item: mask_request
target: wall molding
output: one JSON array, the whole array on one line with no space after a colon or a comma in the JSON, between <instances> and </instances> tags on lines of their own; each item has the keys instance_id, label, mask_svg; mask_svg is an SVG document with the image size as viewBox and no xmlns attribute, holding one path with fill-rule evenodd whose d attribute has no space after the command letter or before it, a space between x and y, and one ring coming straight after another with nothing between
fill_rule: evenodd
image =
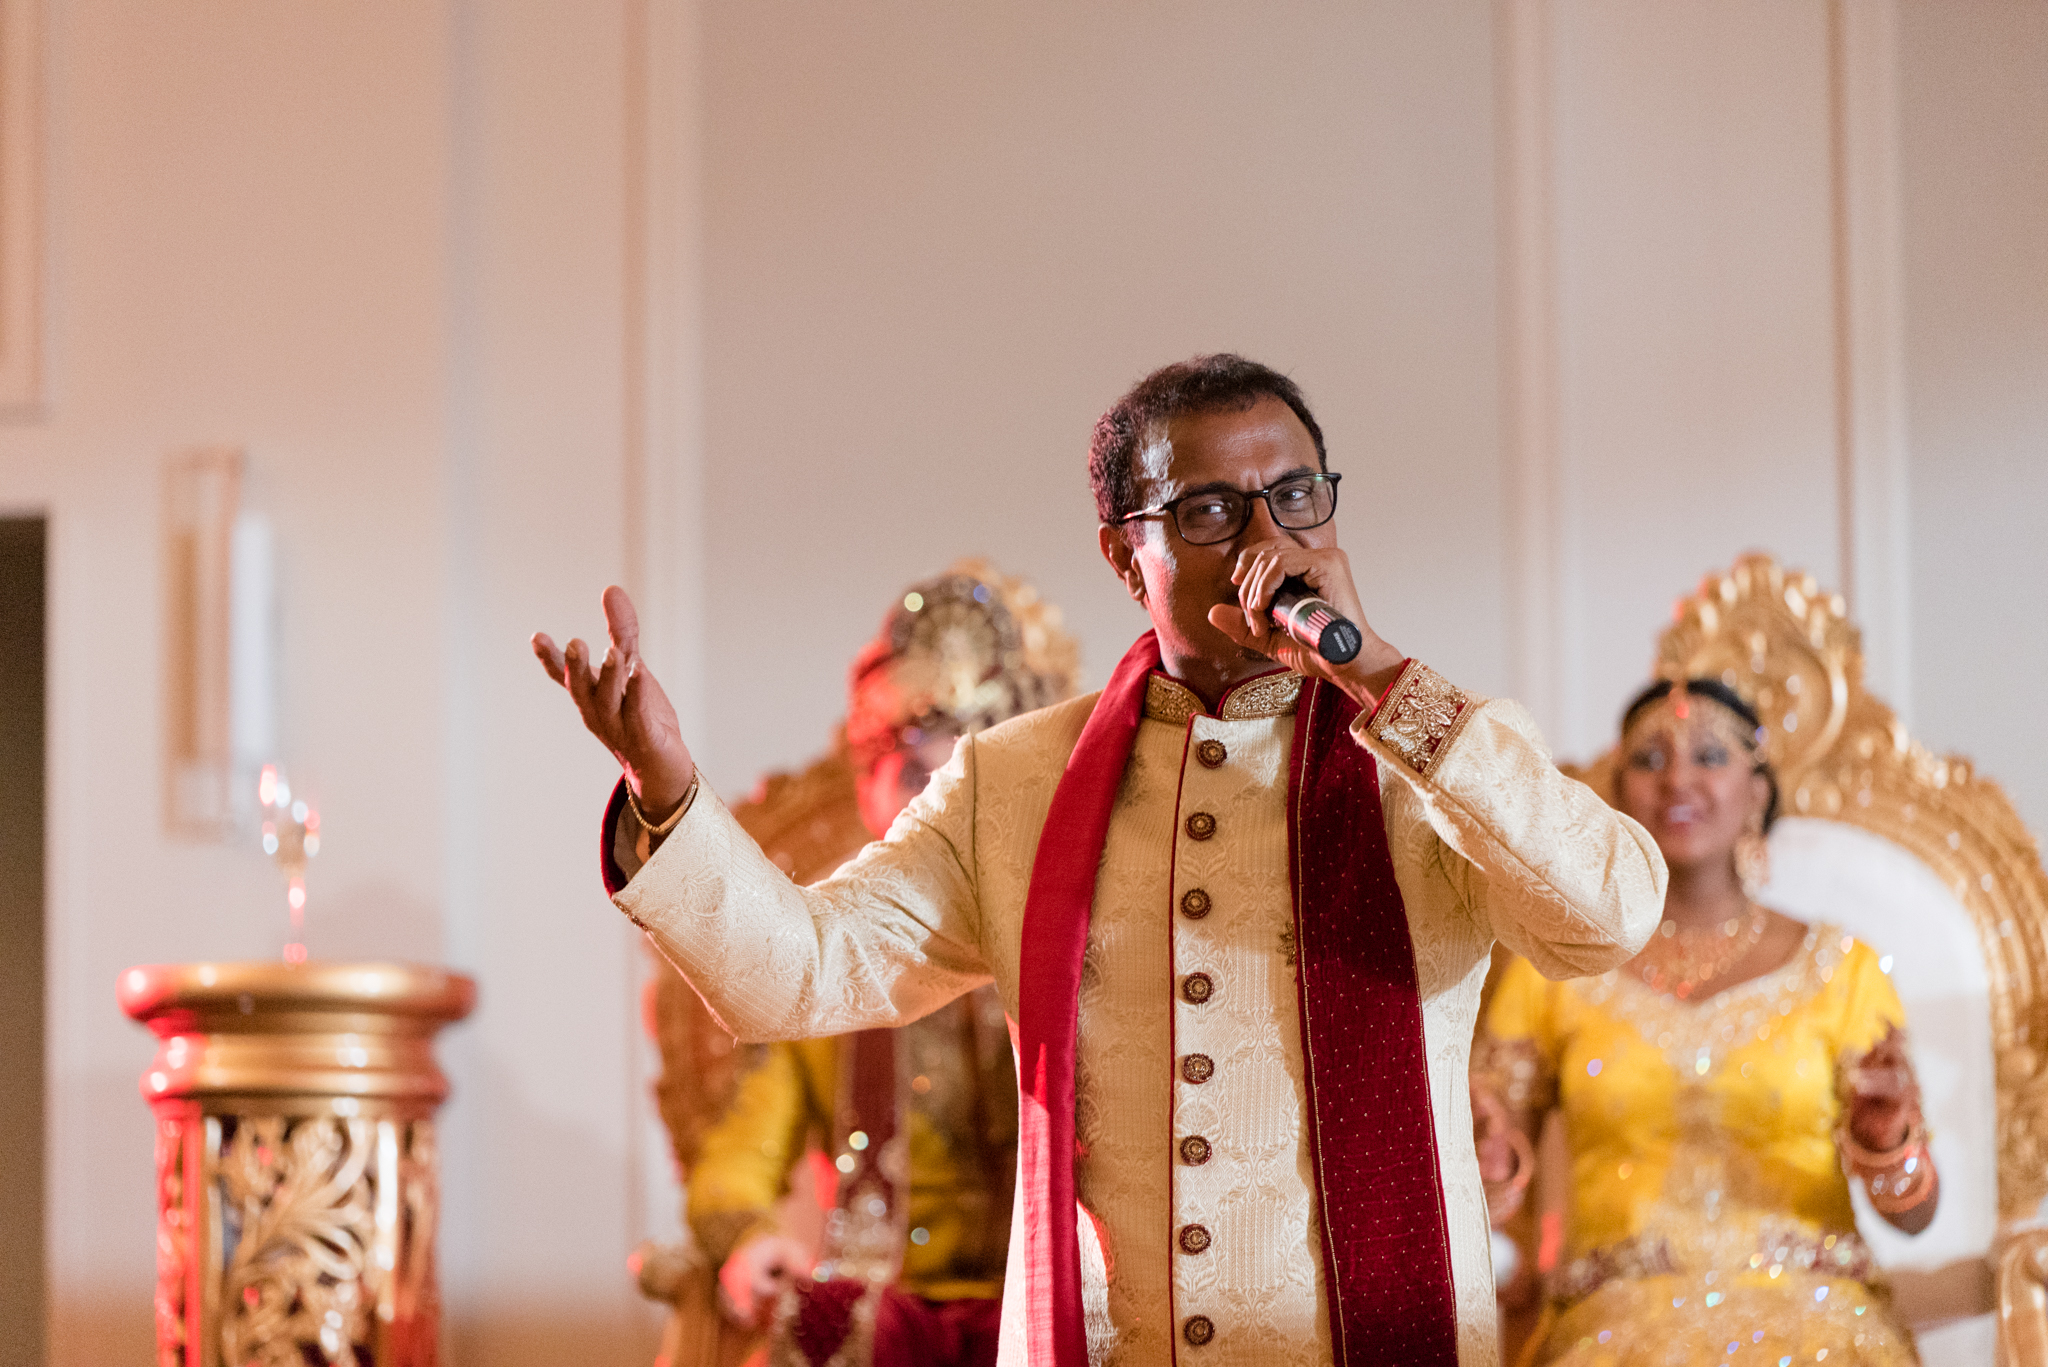
<instances>
[{"instance_id":1,"label":"wall molding","mask_svg":"<svg viewBox=\"0 0 2048 1367\"><path fill-rule=\"evenodd\" d=\"M1510 692L1530 710L1547 736L1563 738L1572 694L1570 662L1582 644L1570 632L1564 549L1566 516L1559 416L1560 391L1554 136L1552 108L1552 27L1549 0L1496 0L1495 17L1504 482L1505 592Z\"/></svg>"},{"instance_id":2,"label":"wall molding","mask_svg":"<svg viewBox=\"0 0 2048 1367\"><path fill-rule=\"evenodd\" d=\"M706 614L703 560L703 408L700 16L696 4L662 0L627 0L623 58L623 436L622 518L624 582L640 611L643 657L665 687L687 738L703 735ZM627 1205L639 1238L673 1240L681 1228L681 1198L665 1130L648 1099L661 1062L645 1031L637 992L624 1011L631 1084L627 1099ZM642 935L622 936L629 983L644 983L649 966Z\"/></svg>"},{"instance_id":3,"label":"wall molding","mask_svg":"<svg viewBox=\"0 0 2048 1367\"><path fill-rule=\"evenodd\" d=\"M41 409L42 393L44 91L41 0L0 0L0 412L32 416Z\"/></svg>"},{"instance_id":4,"label":"wall molding","mask_svg":"<svg viewBox=\"0 0 2048 1367\"><path fill-rule=\"evenodd\" d=\"M1903 286L1896 0L1828 0L1835 272L1838 488L1841 554L1840 584L1863 635L1868 683L1911 725L1909 504L1903 346Z\"/></svg>"}]
</instances>

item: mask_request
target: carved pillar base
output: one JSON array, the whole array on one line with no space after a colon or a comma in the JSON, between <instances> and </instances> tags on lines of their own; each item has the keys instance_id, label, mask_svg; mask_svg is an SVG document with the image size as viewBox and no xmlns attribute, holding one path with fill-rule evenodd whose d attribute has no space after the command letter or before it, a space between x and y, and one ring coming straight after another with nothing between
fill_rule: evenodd
<instances>
[{"instance_id":1,"label":"carved pillar base","mask_svg":"<svg viewBox=\"0 0 2048 1367\"><path fill-rule=\"evenodd\" d=\"M156 1163L159 1204L157 1314L159 1367L358 1367L428 1367L436 1361L439 1312L435 1266L439 1176L432 1116L449 1088L432 1055L432 1036L475 1004L473 980L437 969L392 964L238 963L138 967L121 975L120 1004L161 1039L141 1087L158 1120Z\"/></svg>"}]
</instances>

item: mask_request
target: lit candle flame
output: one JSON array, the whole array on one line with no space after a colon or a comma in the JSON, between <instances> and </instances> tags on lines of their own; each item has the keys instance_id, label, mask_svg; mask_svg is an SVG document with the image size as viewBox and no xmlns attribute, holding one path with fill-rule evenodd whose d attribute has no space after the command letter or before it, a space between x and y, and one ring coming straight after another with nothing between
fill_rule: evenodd
<instances>
[{"instance_id":1,"label":"lit candle flame","mask_svg":"<svg viewBox=\"0 0 2048 1367\"><path fill-rule=\"evenodd\" d=\"M308 860L318 854L320 846L318 811L302 797L295 800L289 783L280 765L263 765L258 782L258 795L263 811L261 834L263 851L271 857L285 877L292 941L284 946L284 957L287 963L303 963L308 955L303 939L306 896L305 873Z\"/></svg>"}]
</instances>

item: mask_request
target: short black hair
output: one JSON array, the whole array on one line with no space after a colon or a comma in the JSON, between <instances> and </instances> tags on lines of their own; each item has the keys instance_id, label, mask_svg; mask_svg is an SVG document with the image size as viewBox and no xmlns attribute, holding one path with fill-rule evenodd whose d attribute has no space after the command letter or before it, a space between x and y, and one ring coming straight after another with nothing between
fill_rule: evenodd
<instances>
[{"instance_id":1,"label":"short black hair","mask_svg":"<svg viewBox=\"0 0 2048 1367\"><path fill-rule=\"evenodd\" d=\"M1328 472L1324 436L1298 385L1277 370L1235 354L1217 352L1159 368L1141 379L1095 423L1089 451L1089 476L1099 518L1109 524L1141 508L1135 459L1151 435L1176 417L1197 413L1246 410L1267 396L1282 401L1293 411L1312 437L1320 468Z\"/></svg>"},{"instance_id":2,"label":"short black hair","mask_svg":"<svg viewBox=\"0 0 2048 1367\"><path fill-rule=\"evenodd\" d=\"M1747 724L1753 736L1763 731L1760 715L1735 690L1718 679L1702 677L1685 680L1684 688L1689 695L1706 698L1730 710ZM1670 679L1664 679L1651 684L1635 697L1624 711L1621 728L1624 736L1640 713L1668 696L1676 686ZM1779 793L1775 771L1767 761L1757 754L1758 745L1753 742L1749 747L1754 763L1754 772L1765 776L1769 788L1766 809L1763 815L1763 827L1767 832L1776 819Z\"/></svg>"}]
</instances>

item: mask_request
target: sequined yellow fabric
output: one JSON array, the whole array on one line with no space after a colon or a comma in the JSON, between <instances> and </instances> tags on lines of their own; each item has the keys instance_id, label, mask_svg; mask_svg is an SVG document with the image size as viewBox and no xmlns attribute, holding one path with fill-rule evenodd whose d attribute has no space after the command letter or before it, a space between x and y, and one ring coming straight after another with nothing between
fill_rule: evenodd
<instances>
[{"instance_id":1,"label":"sequined yellow fabric","mask_svg":"<svg viewBox=\"0 0 2048 1367\"><path fill-rule=\"evenodd\" d=\"M1566 1118L1572 1153L1572 1225L1563 1265L1552 1279L1553 1313L1530 1361L1596 1367L1783 1362L1878 1367L1916 1362L1909 1335L1892 1319L1861 1242L1832 1135L1839 1115L1839 1073L1904 1016L1874 951L1830 927L1817 928L1782 969L1693 1006L1656 994L1625 969L1574 982L1547 982L1520 960L1505 971L1484 1023L1490 1036L1535 1058L1543 1076L1527 1082L1535 1096L1554 1095Z\"/></svg>"}]
</instances>

